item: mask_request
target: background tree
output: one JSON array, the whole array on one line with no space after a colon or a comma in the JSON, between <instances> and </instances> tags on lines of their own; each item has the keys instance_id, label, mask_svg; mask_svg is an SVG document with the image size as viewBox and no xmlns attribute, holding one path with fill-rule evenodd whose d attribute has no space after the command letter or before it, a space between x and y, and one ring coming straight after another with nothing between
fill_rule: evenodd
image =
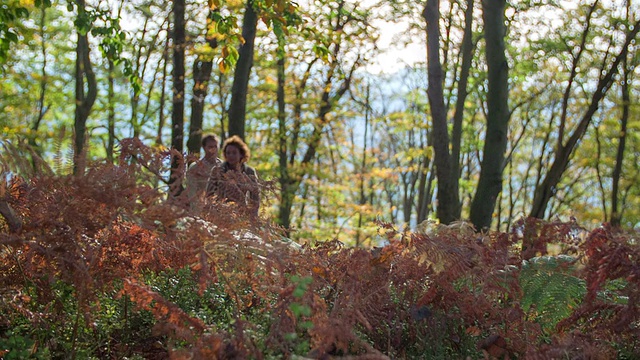
<instances>
[{"instance_id":1,"label":"background tree","mask_svg":"<svg viewBox=\"0 0 640 360\"><path fill-rule=\"evenodd\" d=\"M611 208L611 213L610 217L612 226L618 227L621 225L622 213L625 208L619 205L619 201L621 193L620 188L621 177L625 155L626 146L631 103L631 88L630 84L634 76L634 70L636 66L637 57L630 62L627 55L623 60L622 67L623 71L620 83L620 88L622 104L620 105L621 109L620 120L620 127L618 139L618 145L616 153L615 166L612 175Z\"/></svg>"},{"instance_id":2,"label":"background tree","mask_svg":"<svg viewBox=\"0 0 640 360\"><path fill-rule=\"evenodd\" d=\"M244 13L242 27L242 43L238 51L238 60L235 67L231 101L229 108L229 136L237 135L244 139L245 135L246 104L247 98L247 90L254 59L254 48L258 19L258 14L255 8L255 0L247 0Z\"/></svg>"},{"instance_id":3,"label":"background tree","mask_svg":"<svg viewBox=\"0 0 640 360\"><path fill-rule=\"evenodd\" d=\"M447 224L460 218L460 209L457 176L453 163L457 159L453 159L449 150L450 138L447 123L447 113L444 101L444 91L442 87L444 82L444 76L440 60L440 0L427 0L424 10L423 15L427 25L428 74L429 81L428 92L433 128L435 160L436 171L438 180L438 196L437 215L442 223Z\"/></svg>"},{"instance_id":4,"label":"background tree","mask_svg":"<svg viewBox=\"0 0 640 360\"><path fill-rule=\"evenodd\" d=\"M172 108L171 145L172 149L181 155L184 147L184 122L185 82L185 0L173 0L173 19L172 38L173 42L172 46L173 52L172 82L173 96ZM182 174L180 170L180 160L175 154L172 159L171 173L169 179L169 186L179 186L171 189L172 195L178 195L182 188L180 181Z\"/></svg>"},{"instance_id":5,"label":"background tree","mask_svg":"<svg viewBox=\"0 0 640 360\"><path fill-rule=\"evenodd\" d=\"M308 174L316 161L316 156L322 143L324 133L331 120L331 113L350 88L356 69L360 68L366 60L368 50L365 46L369 32L369 12L343 0L323 2L319 0L309 14L305 13L301 16L314 20L302 35L312 35L315 43L311 49L304 50L300 53L301 61L293 61L292 69L293 81L293 108L287 134L288 142L285 152L280 153L281 174L287 174L281 177L281 202L279 206L279 221L285 228L289 227L292 206L295 192L299 189L304 177ZM314 99L314 106L309 109L315 114L305 118L303 99L306 95ZM317 72L317 86L310 87L309 81L313 79L314 72ZM296 69L298 63L304 64L300 70ZM279 138L284 138L282 133Z\"/></svg>"},{"instance_id":6,"label":"background tree","mask_svg":"<svg viewBox=\"0 0 640 360\"><path fill-rule=\"evenodd\" d=\"M502 176L507 145L507 136L510 113L508 107L508 65L506 57L505 38L506 33L505 22L505 12L506 0L483 0L482 4L485 38L488 79L487 104L488 111L487 118L487 126L482 154L482 161L478 184L470 210L470 220L478 230L490 228L492 222L494 209L502 188Z\"/></svg>"},{"instance_id":7,"label":"background tree","mask_svg":"<svg viewBox=\"0 0 640 360\"><path fill-rule=\"evenodd\" d=\"M622 72L619 82L621 104L619 105L620 109L620 129L618 135L618 141L615 158L615 164L612 173L611 202L611 210L610 221L612 226L619 227L622 225L622 216L625 209L625 200L630 186L625 186L622 190L620 185L622 180L623 168L625 161L626 146L628 137L629 126L629 122L632 110L632 99L631 84L635 78L635 70L638 65L638 52L633 52L630 54L626 54L622 60L621 68ZM631 8L631 2L627 1L624 10L625 11L624 18L626 24L633 21L634 13Z\"/></svg>"},{"instance_id":8,"label":"background tree","mask_svg":"<svg viewBox=\"0 0 640 360\"><path fill-rule=\"evenodd\" d=\"M573 88L573 81L578 73L578 68L584 51L589 39L592 17L598 6L597 0L589 8L585 18L582 36L578 46L573 52L570 78L565 89L562 106L562 113L560 117L560 123L554 161L540 184L536 189L530 214L531 217L543 218L549 201L552 197L576 147L586 131L608 90L611 86L620 64L627 55L629 45L636 37L639 30L640 20L636 20L631 27L625 27L623 44L618 45L618 52L613 54L609 53L609 49L605 50L606 53L600 65L601 71L595 88L583 114L566 140L564 135L566 130L568 109L570 98L570 94Z\"/></svg>"},{"instance_id":9,"label":"background tree","mask_svg":"<svg viewBox=\"0 0 640 360\"><path fill-rule=\"evenodd\" d=\"M205 36L206 44L194 62L193 69L193 92L191 102L191 111L189 125L189 137L187 143L188 153L200 153L205 103L212 71L213 67L213 56L212 51L217 48L218 44L215 34L216 30L216 18L219 18L219 10L213 3L209 9L209 14L207 18L207 25L205 29Z\"/></svg>"},{"instance_id":10,"label":"background tree","mask_svg":"<svg viewBox=\"0 0 640 360\"><path fill-rule=\"evenodd\" d=\"M473 20L475 11L475 1L449 1L445 2L427 2L422 9L417 9L413 2L393 2L394 11L419 19L412 21L409 29L414 36L427 35L428 65L430 82L436 85L426 87L429 98L435 97L434 101L430 100L425 110L432 114L431 119L434 135L429 138L426 144L433 152L440 169L433 174L425 170L419 175L420 183L417 187L419 195L417 210L417 219L419 223L427 219L429 205L432 200L426 196L436 184L429 180L438 173L437 187L439 196L444 198L437 201L441 215L437 215L441 223L448 223L461 218L462 204L459 184L460 180L465 181L461 173L462 156L461 151L463 131L466 121L473 120L473 117L464 115L476 111L468 105L475 104L478 100L469 101L468 94L469 79L472 74L471 69L479 33ZM432 18L431 25L424 17ZM482 64L478 64L478 69L482 68ZM427 162L424 169L429 167Z\"/></svg>"},{"instance_id":11,"label":"background tree","mask_svg":"<svg viewBox=\"0 0 640 360\"><path fill-rule=\"evenodd\" d=\"M97 83L95 75L93 71L91 62L88 35L91 25L91 20L85 8L85 0L76 0L77 10L77 21L76 23L77 29L76 62L75 73L75 94L76 106L74 122L74 174L81 174L84 172L86 152L85 151L86 123L97 96Z\"/></svg>"}]
</instances>

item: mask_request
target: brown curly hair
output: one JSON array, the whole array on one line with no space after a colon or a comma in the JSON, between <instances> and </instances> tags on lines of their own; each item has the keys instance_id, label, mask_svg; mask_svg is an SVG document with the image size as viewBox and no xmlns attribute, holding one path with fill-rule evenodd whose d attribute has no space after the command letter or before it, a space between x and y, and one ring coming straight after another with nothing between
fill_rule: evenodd
<instances>
[{"instance_id":1,"label":"brown curly hair","mask_svg":"<svg viewBox=\"0 0 640 360\"><path fill-rule=\"evenodd\" d=\"M224 141L222 148L222 153L225 154L226 152L226 148L230 145L236 146L236 147L240 152L242 156L240 163L242 164L247 162L250 158L250 152L249 148L245 142L238 136L234 135Z\"/></svg>"}]
</instances>

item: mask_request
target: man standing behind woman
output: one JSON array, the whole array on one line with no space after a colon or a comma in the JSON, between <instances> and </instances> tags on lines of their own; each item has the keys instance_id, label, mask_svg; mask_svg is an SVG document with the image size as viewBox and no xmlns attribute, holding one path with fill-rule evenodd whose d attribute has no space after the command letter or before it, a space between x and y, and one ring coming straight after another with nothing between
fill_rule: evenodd
<instances>
[{"instance_id":1,"label":"man standing behind woman","mask_svg":"<svg viewBox=\"0 0 640 360\"><path fill-rule=\"evenodd\" d=\"M206 196L211 195L207 192L211 175L213 169L222 165L222 161L218 157L218 138L212 134L203 136L201 143L204 152L204 156L189 167L186 174L187 182L187 187L186 185L188 199L192 209L201 206L203 201Z\"/></svg>"},{"instance_id":2,"label":"man standing behind woman","mask_svg":"<svg viewBox=\"0 0 640 360\"><path fill-rule=\"evenodd\" d=\"M217 197L223 201L236 203L241 209L245 208L250 215L258 216L260 201L260 194L257 174L256 170L246 164L250 158L250 150L244 141L239 136L233 136L225 140L222 150L225 161L218 167L212 169L207 188L207 194Z\"/></svg>"}]
</instances>

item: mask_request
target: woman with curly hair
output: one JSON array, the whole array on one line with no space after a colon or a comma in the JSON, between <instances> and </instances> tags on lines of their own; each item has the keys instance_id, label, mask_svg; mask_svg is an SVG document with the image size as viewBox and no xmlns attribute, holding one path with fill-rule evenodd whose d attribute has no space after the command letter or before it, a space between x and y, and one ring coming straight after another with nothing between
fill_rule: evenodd
<instances>
[{"instance_id":1,"label":"woman with curly hair","mask_svg":"<svg viewBox=\"0 0 640 360\"><path fill-rule=\"evenodd\" d=\"M223 201L232 202L246 207L252 215L257 215L260 203L260 196L258 178L256 170L246 164L250 157L250 150L244 141L239 136L232 136L224 141L222 148L222 152L225 160L222 165L214 169L209 183L210 187L207 192L216 196Z\"/></svg>"}]
</instances>

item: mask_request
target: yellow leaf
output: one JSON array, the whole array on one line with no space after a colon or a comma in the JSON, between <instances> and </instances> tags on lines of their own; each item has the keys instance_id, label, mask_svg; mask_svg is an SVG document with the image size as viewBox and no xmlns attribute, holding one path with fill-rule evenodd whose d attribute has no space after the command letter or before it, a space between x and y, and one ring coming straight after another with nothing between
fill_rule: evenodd
<instances>
[{"instance_id":1,"label":"yellow leaf","mask_svg":"<svg viewBox=\"0 0 640 360\"><path fill-rule=\"evenodd\" d=\"M227 67L224 61L225 60L220 60L218 63L219 70L223 73L225 73L227 69Z\"/></svg>"}]
</instances>

